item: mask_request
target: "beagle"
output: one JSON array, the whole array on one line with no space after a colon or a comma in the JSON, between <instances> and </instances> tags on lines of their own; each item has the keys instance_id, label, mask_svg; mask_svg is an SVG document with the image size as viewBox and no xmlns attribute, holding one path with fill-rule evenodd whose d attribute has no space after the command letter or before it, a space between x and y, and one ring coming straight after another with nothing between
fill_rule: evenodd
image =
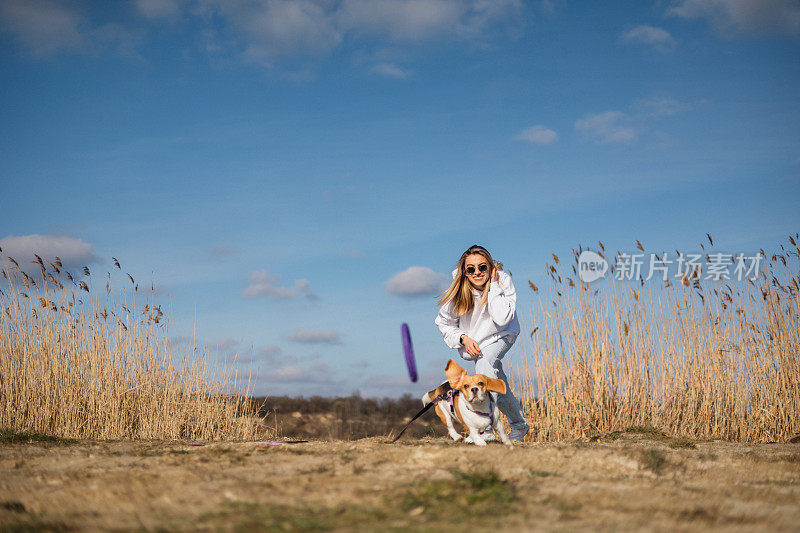
<instances>
[{"instance_id":1,"label":"beagle","mask_svg":"<svg viewBox=\"0 0 800 533\"><path fill-rule=\"evenodd\" d=\"M435 412L447 427L450 437L457 441L463 437L455 429L453 420L457 419L468 432L465 442L471 442L479 446L486 446L486 441L480 434L492 427L503 444L513 446L499 418L500 413L495 400L489 392L506 394L506 385L502 380L488 377L482 374L470 375L451 358L446 365L445 372L448 381L423 396L422 401L425 406L436 401Z\"/></svg>"}]
</instances>

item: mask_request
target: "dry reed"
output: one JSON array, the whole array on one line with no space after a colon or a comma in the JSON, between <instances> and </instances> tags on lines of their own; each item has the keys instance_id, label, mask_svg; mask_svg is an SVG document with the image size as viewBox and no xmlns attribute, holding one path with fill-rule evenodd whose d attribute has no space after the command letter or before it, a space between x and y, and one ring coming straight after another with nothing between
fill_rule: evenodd
<instances>
[{"instance_id":1,"label":"dry reed","mask_svg":"<svg viewBox=\"0 0 800 533\"><path fill-rule=\"evenodd\" d=\"M34 274L29 274L12 258L3 261L4 285L0 297L0 428L82 439L182 439L235 440L255 438L262 430L255 406L232 390L237 377L224 371L212 373L204 357L196 358L190 348L180 349L169 342L162 310L152 302L152 286L148 296L143 296L131 275L122 278L121 296L115 296L109 273L103 297L100 301L90 285L91 273L85 266L81 271L86 282L66 271L57 257L52 263L36 256ZM139 309L136 296L146 300Z\"/></svg>"},{"instance_id":2,"label":"dry reed","mask_svg":"<svg viewBox=\"0 0 800 533\"><path fill-rule=\"evenodd\" d=\"M579 250L574 251L572 270L554 255L555 264L546 267L553 284L539 295L539 287L529 284L539 297L532 313L529 353L522 341L523 355L515 370L521 376L523 405L531 424L530 440L555 440L587 437L635 427L653 427L678 437L753 442L783 442L800 432L800 292L798 273L800 255L796 235L788 239L792 247L780 245L781 251L767 258L756 280L705 280L701 271L673 282L634 280L630 282L611 279L585 284L577 274Z\"/></svg>"}]
</instances>

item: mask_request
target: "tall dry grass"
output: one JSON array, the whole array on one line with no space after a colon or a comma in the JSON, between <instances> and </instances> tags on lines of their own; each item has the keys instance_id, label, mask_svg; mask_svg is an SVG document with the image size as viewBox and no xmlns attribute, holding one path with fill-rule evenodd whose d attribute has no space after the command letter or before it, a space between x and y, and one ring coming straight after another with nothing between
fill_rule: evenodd
<instances>
[{"instance_id":1,"label":"tall dry grass","mask_svg":"<svg viewBox=\"0 0 800 533\"><path fill-rule=\"evenodd\" d=\"M578 251L573 250L574 261L566 264L554 255L554 264L546 267L553 284L540 294L529 323L530 346L520 341L523 351L521 369L518 357L516 374L522 377L522 399L531 427L531 440L553 440L593 436L637 426L653 426L675 436L748 442L784 441L800 432L800 291L798 266L800 255L796 235L774 255L766 257L756 280L707 280L702 271L670 282L608 279L585 284L576 275ZM707 254L713 245L710 235L704 249ZM538 296L539 288L531 283Z\"/></svg>"},{"instance_id":2,"label":"tall dry grass","mask_svg":"<svg viewBox=\"0 0 800 533\"><path fill-rule=\"evenodd\" d=\"M133 277L118 271L123 285L116 296L109 274L100 298L92 287L90 270L84 266L81 279L64 270L58 257L51 263L36 255L34 272L30 275L12 258L4 258L0 299L0 428L82 439L189 439L234 440L255 438L261 430L256 406L231 390L237 377L225 372L211 372L204 357L196 358L190 348L170 345L161 307L154 304L152 286L148 296L142 295Z\"/></svg>"}]
</instances>

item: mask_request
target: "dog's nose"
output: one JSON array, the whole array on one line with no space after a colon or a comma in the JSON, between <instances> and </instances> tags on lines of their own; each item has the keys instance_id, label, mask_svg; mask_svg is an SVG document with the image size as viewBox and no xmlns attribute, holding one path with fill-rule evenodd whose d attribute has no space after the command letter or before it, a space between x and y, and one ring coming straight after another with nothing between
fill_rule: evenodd
<instances>
[{"instance_id":1,"label":"dog's nose","mask_svg":"<svg viewBox=\"0 0 800 533\"><path fill-rule=\"evenodd\" d=\"M478 387L472 387L471 390L473 394L477 394L478 390L479 390Z\"/></svg>"}]
</instances>

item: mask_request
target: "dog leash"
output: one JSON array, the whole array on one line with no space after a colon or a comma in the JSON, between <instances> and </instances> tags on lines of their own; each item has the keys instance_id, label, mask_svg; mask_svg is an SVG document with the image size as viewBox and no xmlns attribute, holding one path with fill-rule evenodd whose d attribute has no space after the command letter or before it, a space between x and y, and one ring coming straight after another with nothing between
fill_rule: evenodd
<instances>
[{"instance_id":1,"label":"dog leash","mask_svg":"<svg viewBox=\"0 0 800 533\"><path fill-rule=\"evenodd\" d=\"M404 426L400 432L392 441L393 444L401 437L406 430L415 420L421 416L434 405L441 401L447 400L451 402L451 409L452 407L452 399L458 394L457 390L451 389L435 398L421 410Z\"/></svg>"}]
</instances>

